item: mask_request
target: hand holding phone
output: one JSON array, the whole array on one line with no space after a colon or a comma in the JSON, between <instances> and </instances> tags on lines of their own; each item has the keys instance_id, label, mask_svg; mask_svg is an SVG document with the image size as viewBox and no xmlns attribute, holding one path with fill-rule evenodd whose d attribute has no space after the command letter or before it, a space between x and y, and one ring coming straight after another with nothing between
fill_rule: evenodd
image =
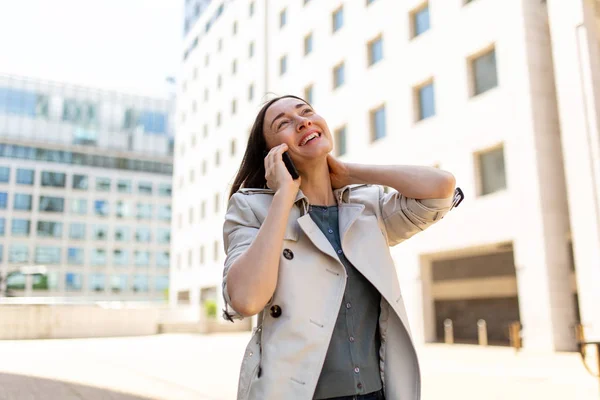
<instances>
[{"instance_id":1,"label":"hand holding phone","mask_svg":"<svg viewBox=\"0 0 600 400\"><path fill-rule=\"evenodd\" d=\"M294 180L298 179L299 178L299 174L292 160L287 151L283 153L282 154L282 159L288 171Z\"/></svg>"}]
</instances>

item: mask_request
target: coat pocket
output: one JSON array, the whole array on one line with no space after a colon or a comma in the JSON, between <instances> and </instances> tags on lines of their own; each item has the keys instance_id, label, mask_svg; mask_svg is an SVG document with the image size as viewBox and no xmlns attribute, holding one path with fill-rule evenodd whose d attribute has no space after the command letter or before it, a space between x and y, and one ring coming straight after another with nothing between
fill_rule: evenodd
<instances>
[{"instance_id":1,"label":"coat pocket","mask_svg":"<svg viewBox=\"0 0 600 400\"><path fill-rule=\"evenodd\" d=\"M247 400L248 398L250 387L252 383L258 376L261 358L261 334L262 328L256 329L247 346L241 366L238 387L237 400Z\"/></svg>"}]
</instances>

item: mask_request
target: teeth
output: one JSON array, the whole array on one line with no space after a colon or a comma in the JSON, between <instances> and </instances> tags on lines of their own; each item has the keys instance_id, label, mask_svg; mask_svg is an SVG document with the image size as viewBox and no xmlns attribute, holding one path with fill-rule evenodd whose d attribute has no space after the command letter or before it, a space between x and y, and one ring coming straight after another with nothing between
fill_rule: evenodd
<instances>
[{"instance_id":1,"label":"teeth","mask_svg":"<svg viewBox=\"0 0 600 400\"><path fill-rule=\"evenodd\" d=\"M314 138L319 137L319 134L315 132L316 133L313 133L307 137L302 141L301 146L303 146L310 140Z\"/></svg>"}]
</instances>

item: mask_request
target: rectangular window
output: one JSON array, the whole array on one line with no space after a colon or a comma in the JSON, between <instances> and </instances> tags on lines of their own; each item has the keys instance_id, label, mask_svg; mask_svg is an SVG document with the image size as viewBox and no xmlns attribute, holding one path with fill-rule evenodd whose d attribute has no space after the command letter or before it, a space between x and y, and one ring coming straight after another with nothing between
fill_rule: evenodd
<instances>
[{"instance_id":1,"label":"rectangular window","mask_svg":"<svg viewBox=\"0 0 600 400\"><path fill-rule=\"evenodd\" d=\"M4 236L5 235L6 225L6 219L4 218L0 218L0 236Z\"/></svg>"},{"instance_id":2,"label":"rectangular window","mask_svg":"<svg viewBox=\"0 0 600 400\"><path fill-rule=\"evenodd\" d=\"M280 75L284 75L286 73L287 69L287 55L285 55L280 58Z\"/></svg>"},{"instance_id":3,"label":"rectangular window","mask_svg":"<svg viewBox=\"0 0 600 400\"><path fill-rule=\"evenodd\" d=\"M430 29L430 23L429 6L427 2L422 5L411 12L411 37L416 37L424 33Z\"/></svg>"},{"instance_id":4,"label":"rectangular window","mask_svg":"<svg viewBox=\"0 0 600 400\"><path fill-rule=\"evenodd\" d=\"M216 194L215 195L215 213L218 213L220 208L220 194L218 193Z\"/></svg>"},{"instance_id":5,"label":"rectangular window","mask_svg":"<svg viewBox=\"0 0 600 400\"><path fill-rule=\"evenodd\" d=\"M483 152L477 154L477 165L479 173L479 181L480 195L485 195L506 189L507 185L506 180L505 164L503 146L495 149Z\"/></svg>"},{"instance_id":6,"label":"rectangular window","mask_svg":"<svg viewBox=\"0 0 600 400\"><path fill-rule=\"evenodd\" d=\"M67 272L65 275L65 287L66 291L81 291L82 289L82 281L83 281L81 273L77 273Z\"/></svg>"},{"instance_id":7,"label":"rectangular window","mask_svg":"<svg viewBox=\"0 0 600 400\"><path fill-rule=\"evenodd\" d=\"M16 179L16 183L22 185L33 185L34 183L35 170L31 169L23 169L19 168L18 170L17 168Z\"/></svg>"},{"instance_id":8,"label":"rectangular window","mask_svg":"<svg viewBox=\"0 0 600 400\"><path fill-rule=\"evenodd\" d=\"M166 228L158 228L157 233L157 239L156 239L159 244L166 244L170 243L170 230Z\"/></svg>"},{"instance_id":9,"label":"rectangular window","mask_svg":"<svg viewBox=\"0 0 600 400\"><path fill-rule=\"evenodd\" d=\"M150 182L139 182L138 185L138 191L140 194L147 195L152 195L152 183Z\"/></svg>"},{"instance_id":10,"label":"rectangular window","mask_svg":"<svg viewBox=\"0 0 600 400\"><path fill-rule=\"evenodd\" d=\"M188 266L190 269L193 265L193 252L192 250L188 250Z\"/></svg>"},{"instance_id":11,"label":"rectangular window","mask_svg":"<svg viewBox=\"0 0 600 400\"><path fill-rule=\"evenodd\" d=\"M343 6L341 6L333 12L332 17L332 32L336 32L340 29L342 28L344 22L343 11Z\"/></svg>"},{"instance_id":12,"label":"rectangular window","mask_svg":"<svg viewBox=\"0 0 600 400\"><path fill-rule=\"evenodd\" d=\"M93 225L92 229L93 235L92 233L92 238L95 240L103 241L107 240L108 236L108 225L107 225L101 224L103 225Z\"/></svg>"},{"instance_id":13,"label":"rectangular window","mask_svg":"<svg viewBox=\"0 0 600 400\"><path fill-rule=\"evenodd\" d=\"M159 196L164 197L171 197L172 195L172 184L162 183L160 184L159 185Z\"/></svg>"},{"instance_id":14,"label":"rectangular window","mask_svg":"<svg viewBox=\"0 0 600 400\"><path fill-rule=\"evenodd\" d=\"M430 81L416 88L415 91L417 98L417 121L423 120L431 117L435 115L435 101L434 82Z\"/></svg>"},{"instance_id":15,"label":"rectangular window","mask_svg":"<svg viewBox=\"0 0 600 400\"><path fill-rule=\"evenodd\" d=\"M134 275L133 279L133 283L132 290L135 292L148 292L149 290L149 277L146 275Z\"/></svg>"},{"instance_id":16,"label":"rectangular window","mask_svg":"<svg viewBox=\"0 0 600 400\"><path fill-rule=\"evenodd\" d=\"M313 44L313 36L312 32L310 33L304 37L304 55L307 55L311 53L312 52Z\"/></svg>"},{"instance_id":17,"label":"rectangular window","mask_svg":"<svg viewBox=\"0 0 600 400\"><path fill-rule=\"evenodd\" d=\"M115 229L115 241L122 242L126 242L130 241L130 238L131 232L129 227L117 226Z\"/></svg>"},{"instance_id":18,"label":"rectangular window","mask_svg":"<svg viewBox=\"0 0 600 400\"><path fill-rule=\"evenodd\" d=\"M338 128L335 132L335 139L336 155L338 156L342 156L347 153L346 152L346 127L344 126L340 128Z\"/></svg>"},{"instance_id":19,"label":"rectangular window","mask_svg":"<svg viewBox=\"0 0 600 400\"><path fill-rule=\"evenodd\" d=\"M54 246L37 246L35 250L35 262L42 264L60 264L61 260L61 248Z\"/></svg>"},{"instance_id":20,"label":"rectangular window","mask_svg":"<svg viewBox=\"0 0 600 400\"><path fill-rule=\"evenodd\" d=\"M250 42L249 44L248 51L248 57L251 58L254 56L254 42Z\"/></svg>"},{"instance_id":21,"label":"rectangular window","mask_svg":"<svg viewBox=\"0 0 600 400\"><path fill-rule=\"evenodd\" d=\"M169 276L156 276L155 279L155 287L156 291L161 292L167 290L169 287Z\"/></svg>"},{"instance_id":22,"label":"rectangular window","mask_svg":"<svg viewBox=\"0 0 600 400\"><path fill-rule=\"evenodd\" d=\"M236 114L237 110L237 103L236 99L233 99L231 103L231 114L234 115Z\"/></svg>"},{"instance_id":23,"label":"rectangular window","mask_svg":"<svg viewBox=\"0 0 600 400\"><path fill-rule=\"evenodd\" d=\"M140 219L151 219L152 217L152 205L150 204L141 203L137 203L137 218Z\"/></svg>"},{"instance_id":24,"label":"rectangular window","mask_svg":"<svg viewBox=\"0 0 600 400\"><path fill-rule=\"evenodd\" d=\"M67 259L68 264L73 265L83 265L84 263L84 249L80 248L77 248L69 247L67 253L68 256Z\"/></svg>"},{"instance_id":25,"label":"rectangular window","mask_svg":"<svg viewBox=\"0 0 600 400\"><path fill-rule=\"evenodd\" d=\"M213 257L214 261L218 261L219 257L219 242L217 241L214 242L214 246L213 253L214 251Z\"/></svg>"},{"instance_id":26,"label":"rectangular window","mask_svg":"<svg viewBox=\"0 0 600 400\"><path fill-rule=\"evenodd\" d=\"M94 266L105 266L107 261L106 252L106 250L102 249L92 249L90 256L91 265Z\"/></svg>"},{"instance_id":27,"label":"rectangular window","mask_svg":"<svg viewBox=\"0 0 600 400\"><path fill-rule=\"evenodd\" d=\"M313 97L314 87L312 84L305 87L304 92L304 98L308 103L312 105L314 100Z\"/></svg>"},{"instance_id":28,"label":"rectangular window","mask_svg":"<svg viewBox=\"0 0 600 400\"><path fill-rule=\"evenodd\" d=\"M284 27L286 25L287 21L287 14L286 9L284 9L280 12L279 17L279 22L280 28Z\"/></svg>"},{"instance_id":29,"label":"rectangular window","mask_svg":"<svg viewBox=\"0 0 600 400\"><path fill-rule=\"evenodd\" d=\"M70 226L70 230L69 235L70 239L82 240L85 239L86 235L85 236L86 227L84 223L71 223Z\"/></svg>"},{"instance_id":30,"label":"rectangular window","mask_svg":"<svg viewBox=\"0 0 600 400\"><path fill-rule=\"evenodd\" d=\"M127 275L123 274L118 274L120 275L115 275L111 276L111 291L114 293L119 293L125 291L127 288Z\"/></svg>"},{"instance_id":31,"label":"rectangular window","mask_svg":"<svg viewBox=\"0 0 600 400\"><path fill-rule=\"evenodd\" d=\"M250 84L248 88L248 101L252 101L254 96L254 85L252 84Z\"/></svg>"},{"instance_id":32,"label":"rectangular window","mask_svg":"<svg viewBox=\"0 0 600 400\"><path fill-rule=\"evenodd\" d=\"M110 191L111 185L111 180L108 178L107 178L100 177L96 178L96 190L99 191Z\"/></svg>"},{"instance_id":33,"label":"rectangular window","mask_svg":"<svg viewBox=\"0 0 600 400\"><path fill-rule=\"evenodd\" d=\"M0 183L8 183L10 179L10 168L8 167L0 167Z\"/></svg>"},{"instance_id":34,"label":"rectangular window","mask_svg":"<svg viewBox=\"0 0 600 400\"><path fill-rule=\"evenodd\" d=\"M121 201L118 201L116 205L116 215L118 219L127 218L133 215L129 204Z\"/></svg>"},{"instance_id":35,"label":"rectangular window","mask_svg":"<svg viewBox=\"0 0 600 400\"><path fill-rule=\"evenodd\" d=\"M109 205L108 201L104 200L95 200L94 203L94 209L95 215L105 217L109 215Z\"/></svg>"},{"instance_id":36,"label":"rectangular window","mask_svg":"<svg viewBox=\"0 0 600 400\"><path fill-rule=\"evenodd\" d=\"M201 207L200 218L203 219L204 219L206 215L206 201L204 201L201 203Z\"/></svg>"},{"instance_id":37,"label":"rectangular window","mask_svg":"<svg viewBox=\"0 0 600 400\"><path fill-rule=\"evenodd\" d=\"M88 190L88 176L86 175L75 174L73 177L72 188L75 190Z\"/></svg>"},{"instance_id":38,"label":"rectangular window","mask_svg":"<svg viewBox=\"0 0 600 400\"><path fill-rule=\"evenodd\" d=\"M26 194L22 194L16 193L14 196L14 204L13 206L14 210L31 211L32 209L32 195ZM0 208L6 208L6 193L0 193Z\"/></svg>"},{"instance_id":39,"label":"rectangular window","mask_svg":"<svg viewBox=\"0 0 600 400\"><path fill-rule=\"evenodd\" d=\"M47 171L42 171L41 181L41 185L47 187L57 187L64 188L66 185L66 174L64 173L51 172Z\"/></svg>"},{"instance_id":40,"label":"rectangular window","mask_svg":"<svg viewBox=\"0 0 600 400\"><path fill-rule=\"evenodd\" d=\"M40 196L39 211L48 212L55 212L60 213L64 212L64 198L58 197L44 196Z\"/></svg>"},{"instance_id":41,"label":"rectangular window","mask_svg":"<svg viewBox=\"0 0 600 400\"><path fill-rule=\"evenodd\" d=\"M156 265L159 267L169 267L170 259L170 255L169 251L161 251L156 253Z\"/></svg>"},{"instance_id":42,"label":"rectangular window","mask_svg":"<svg viewBox=\"0 0 600 400\"><path fill-rule=\"evenodd\" d=\"M14 237L29 236L30 234L30 228L31 224L30 220L24 219L14 219L12 220L11 229L11 235Z\"/></svg>"},{"instance_id":43,"label":"rectangular window","mask_svg":"<svg viewBox=\"0 0 600 400\"><path fill-rule=\"evenodd\" d=\"M252 17L254 15L255 3L253 0L251 3L250 1L249 8L249 16Z\"/></svg>"},{"instance_id":44,"label":"rectangular window","mask_svg":"<svg viewBox=\"0 0 600 400\"><path fill-rule=\"evenodd\" d=\"M150 265L150 252L148 251L135 251L134 255L135 259L135 266L139 266L146 267Z\"/></svg>"},{"instance_id":45,"label":"rectangular window","mask_svg":"<svg viewBox=\"0 0 600 400\"><path fill-rule=\"evenodd\" d=\"M382 138L386 136L386 117L385 106L381 106L375 109L370 112L371 136L371 140L375 141Z\"/></svg>"},{"instance_id":46,"label":"rectangular window","mask_svg":"<svg viewBox=\"0 0 600 400\"><path fill-rule=\"evenodd\" d=\"M383 39L381 35L376 38L372 40L368 43L368 54L369 58L368 60L369 66L375 64L383 59Z\"/></svg>"},{"instance_id":47,"label":"rectangular window","mask_svg":"<svg viewBox=\"0 0 600 400\"><path fill-rule=\"evenodd\" d=\"M132 193L132 184L131 180L119 180L117 183L117 191L120 193Z\"/></svg>"},{"instance_id":48,"label":"rectangular window","mask_svg":"<svg viewBox=\"0 0 600 400\"><path fill-rule=\"evenodd\" d=\"M105 274L101 273L91 273L89 276L89 289L90 291L99 292L103 292L105 289L106 282L106 278Z\"/></svg>"},{"instance_id":49,"label":"rectangular window","mask_svg":"<svg viewBox=\"0 0 600 400\"><path fill-rule=\"evenodd\" d=\"M495 48L492 49L478 56L471 59L470 63L471 67L472 85L472 95L475 96L497 87L498 83Z\"/></svg>"},{"instance_id":50,"label":"rectangular window","mask_svg":"<svg viewBox=\"0 0 600 400\"><path fill-rule=\"evenodd\" d=\"M85 199L71 199L71 213L75 215L83 215L87 214L87 200Z\"/></svg>"},{"instance_id":51,"label":"rectangular window","mask_svg":"<svg viewBox=\"0 0 600 400\"><path fill-rule=\"evenodd\" d=\"M333 88L335 89L343 85L345 81L345 65L343 61L342 63L341 63L334 67L333 74Z\"/></svg>"},{"instance_id":52,"label":"rectangular window","mask_svg":"<svg viewBox=\"0 0 600 400\"><path fill-rule=\"evenodd\" d=\"M29 247L24 244L12 244L9 249L9 262L14 263L29 263Z\"/></svg>"},{"instance_id":53,"label":"rectangular window","mask_svg":"<svg viewBox=\"0 0 600 400\"><path fill-rule=\"evenodd\" d=\"M135 238L136 242L143 243L150 243L151 241L151 231L149 227L143 226L141 226L136 228Z\"/></svg>"},{"instance_id":54,"label":"rectangular window","mask_svg":"<svg viewBox=\"0 0 600 400\"><path fill-rule=\"evenodd\" d=\"M63 230L63 224L59 222L47 221L37 221L37 237L44 237L61 238Z\"/></svg>"},{"instance_id":55,"label":"rectangular window","mask_svg":"<svg viewBox=\"0 0 600 400\"><path fill-rule=\"evenodd\" d=\"M128 257L128 250L116 249L114 250L113 251L113 263L116 265L120 266L124 266L128 265L129 262Z\"/></svg>"},{"instance_id":56,"label":"rectangular window","mask_svg":"<svg viewBox=\"0 0 600 400\"><path fill-rule=\"evenodd\" d=\"M171 217L171 206L169 205L160 205L158 206L157 215L158 219L164 221L170 221Z\"/></svg>"},{"instance_id":57,"label":"rectangular window","mask_svg":"<svg viewBox=\"0 0 600 400\"><path fill-rule=\"evenodd\" d=\"M8 201L8 193L4 192L0 192L0 209L7 209ZM21 195L15 194L15 203L14 208L15 210L19 209L17 205L17 196L29 196L30 201L32 196L28 195ZM31 205L29 205L29 209L31 209Z\"/></svg>"}]
</instances>

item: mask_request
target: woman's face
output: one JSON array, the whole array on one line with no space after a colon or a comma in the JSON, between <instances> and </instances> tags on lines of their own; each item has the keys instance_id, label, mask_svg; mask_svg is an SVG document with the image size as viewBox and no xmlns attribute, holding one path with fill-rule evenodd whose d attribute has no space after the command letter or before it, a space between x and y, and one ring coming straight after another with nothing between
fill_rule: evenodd
<instances>
[{"instance_id":1,"label":"woman's face","mask_svg":"<svg viewBox=\"0 0 600 400\"><path fill-rule=\"evenodd\" d=\"M284 98L277 101L270 106L265 115L263 131L268 149L284 143L289 147L288 152L298 168L310 161L326 155L332 150L333 146L331 134L325 120L319 115L306 103L295 98Z\"/></svg>"}]
</instances>

